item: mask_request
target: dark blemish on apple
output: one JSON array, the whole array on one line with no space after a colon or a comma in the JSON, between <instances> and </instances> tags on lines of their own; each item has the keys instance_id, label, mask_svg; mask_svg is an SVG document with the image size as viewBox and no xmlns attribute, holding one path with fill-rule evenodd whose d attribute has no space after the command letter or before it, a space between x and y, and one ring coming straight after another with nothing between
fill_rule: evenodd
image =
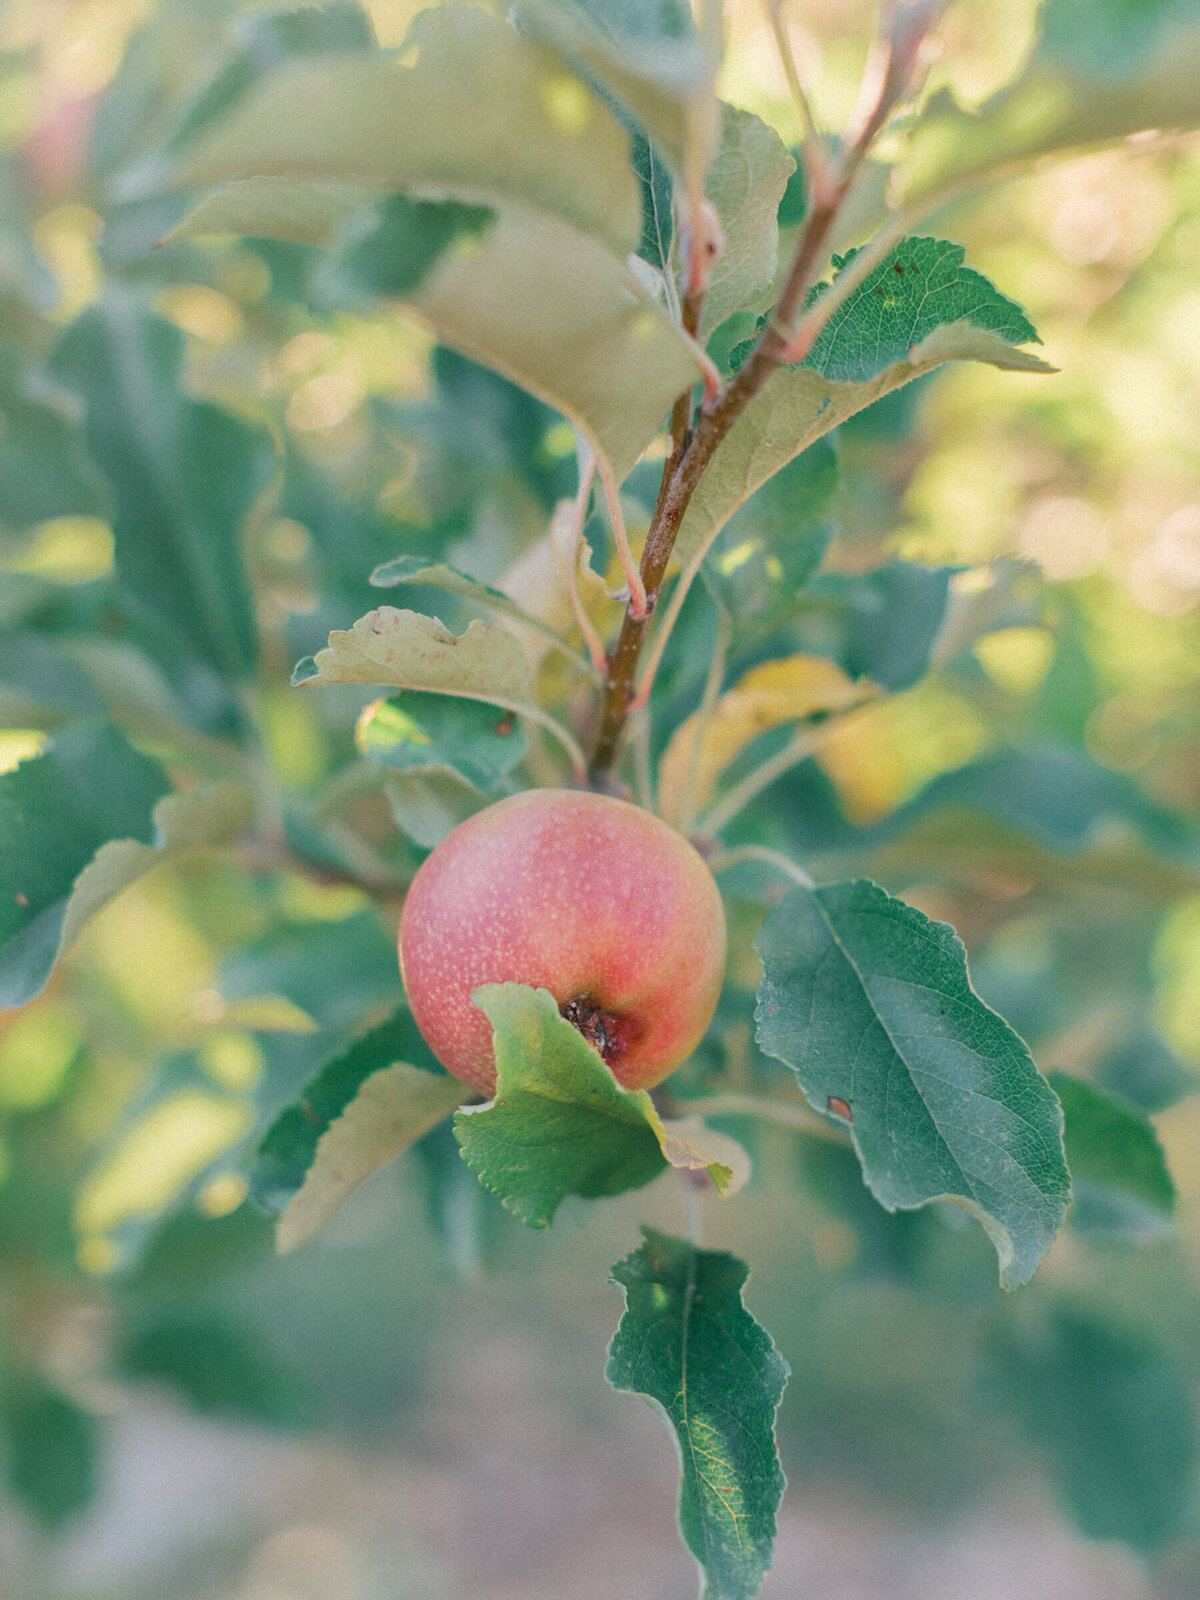
<instances>
[{"instance_id":1,"label":"dark blemish on apple","mask_svg":"<svg viewBox=\"0 0 1200 1600\"><path fill-rule=\"evenodd\" d=\"M893 271L898 275L903 276L905 269L899 262L893 263Z\"/></svg>"},{"instance_id":2,"label":"dark blemish on apple","mask_svg":"<svg viewBox=\"0 0 1200 1600\"><path fill-rule=\"evenodd\" d=\"M628 1044L627 1028L618 1017L601 1009L589 996L571 998L560 1007L560 1013L609 1064L624 1055Z\"/></svg>"},{"instance_id":3,"label":"dark blemish on apple","mask_svg":"<svg viewBox=\"0 0 1200 1600\"><path fill-rule=\"evenodd\" d=\"M850 1104L842 1097L830 1096L828 1100L828 1108L831 1113L840 1117L847 1121L852 1121L852 1114Z\"/></svg>"},{"instance_id":4,"label":"dark blemish on apple","mask_svg":"<svg viewBox=\"0 0 1200 1600\"><path fill-rule=\"evenodd\" d=\"M879 298L885 298L885 294L883 288L877 287L874 291L875 296Z\"/></svg>"}]
</instances>

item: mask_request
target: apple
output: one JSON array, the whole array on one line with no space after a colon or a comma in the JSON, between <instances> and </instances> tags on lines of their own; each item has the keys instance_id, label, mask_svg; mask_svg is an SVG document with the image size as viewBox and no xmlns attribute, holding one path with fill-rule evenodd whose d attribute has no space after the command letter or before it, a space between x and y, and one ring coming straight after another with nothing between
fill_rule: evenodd
<instances>
[{"instance_id":1,"label":"apple","mask_svg":"<svg viewBox=\"0 0 1200 1600\"><path fill-rule=\"evenodd\" d=\"M709 869L691 844L666 823L631 803L589 792L545 789L522 792L478 812L447 835L422 864L405 899L399 938L400 966L414 1018L430 1049L447 1070L490 1098L497 1085L491 1026L470 995L483 984L513 981L548 990L565 1016L599 1052L622 1084L638 1090L658 1083L683 1062L699 1043L715 1010L725 970L726 932L720 895Z\"/></svg>"}]
</instances>

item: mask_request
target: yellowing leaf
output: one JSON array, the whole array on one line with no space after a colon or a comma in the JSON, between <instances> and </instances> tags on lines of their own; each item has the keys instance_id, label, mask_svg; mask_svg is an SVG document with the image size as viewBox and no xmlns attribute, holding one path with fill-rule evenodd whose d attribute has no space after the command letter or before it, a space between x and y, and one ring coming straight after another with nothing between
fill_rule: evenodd
<instances>
[{"instance_id":1,"label":"yellowing leaf","mask_svg":"<svg viewBox=\"0 0 1200 1600\"><path fill-rule=\"evenodd\" d=\"M678 823L693 785L692 808L703 808L712 800L719 776L754 738L771 728L818 714L844 710L878 691L871 685L852 681L834 662L819 656L797 655L763 663L749 671L735 686L719 698L703 731L699 712L695 713L677 728L663 756L660 771L660 790L667 820Z\"/></svg>"},{"instance_id":2,"label":"yellowing leaf","mask_svg":"<svg viewBox=\"0 0 1200 1600\"><path fill-rule=\"evenodd\" d=\"M439 1075L399 1062L367 1077L353 1100L323 1134L302 1185L279 1218L276 1235L279 1252L288 1253L310 1238L335 1214L352 1190L376 1169L406 1149L445 1118L472 1093L469 1088L453 1077Z\"/></svg>"},{"instance_id":3,"label":"yellowing leaf","mask_svg":"<svg viewBox=\"0 0 1200 1600\"><path fill-rule=\"evenodd\" d=\"M751 1171L750 1159L744 1147L730 1135L708 1128L699 1116L676 1119L660 1119L656 1114L652 1122L664 1155L672 1167L707 1171L720 1195L726 1197L737 1193L748 1181Z\"/></svg>"},{"instance_id":4,"label":"yellowing leaf","mask_svg":"<svg viewBox=\"0 0 1200 1600\"><path fill-rule=\"evenodd\" d=\"M350 630L331 632L328 647L298 664L292 678L293 685L357 683L376 684L470 698L495 704L539 722L563 745L580 780L585 772L585 759L573 736L561 723L534 704L530 668L519 641L506 630L473 620L462 635L456 635L435 617L385 606L377 608L356 622Z\"/></svg>"},{"instance_id":5,"label":"yellowing leaf","mask_svg":"<svg viewBox=\"0 0 1200 1600\"><path fill-rule=\"evenodd\" d=\"M507 704L528 699L531 692L528 667L518 641L506 630L473 620L463 635L456 635L437 618L382 605L358 620L350 630L331 632L328 647L312 658L312 672L305 673L307 662L298 667L295 682L318 685L349 683L377 684L463 696Z\"/></svg>"}]
</instances>

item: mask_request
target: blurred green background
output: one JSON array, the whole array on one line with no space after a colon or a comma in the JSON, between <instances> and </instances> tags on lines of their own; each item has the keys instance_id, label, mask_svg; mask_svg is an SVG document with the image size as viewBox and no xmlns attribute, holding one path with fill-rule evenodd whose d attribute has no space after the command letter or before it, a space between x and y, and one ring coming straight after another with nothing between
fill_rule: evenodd
<instances>
[{"instance_id":1,"label":"blurred green background","mask_svg":"<svg viewBox=\"0 0 1200 1600\"><path fill-rule=\"evenodd\" d=\"M870 874L963 933L978 988L1030 1042L1040 1066L1085 1076L1150 1112L1179 1189L1175 1227L1078 1214L1030 1288L1002 1297L988 1240L955 1212L887 1216L867 1197L850 1154L823 1141L736 1126L757 1158L753 1188L728 1206L708 1201L704 1240L752 1261L748 1301L793 1366L780 1433L789 1484L769 1596L833 1600L1183 1600L1200 1593L1200 1522L1193 1420L1200 1353L1200 887L1195 828L1200 798L1200 147L1149 141L1025 177L938 221L976 267L1027 308L1060 375L1037 379L966 365L900 391L841 430L835 540L823 570L848 580L899 561L955 567L934 672L849 719L771 800L770 826L821 876ZM158 868L97 917L36 1002L0 1015L0 1590L3 1600L541 1600L683 1600L695 1581L671 1527L676 1462L657 1418L603 1385L603 1353L621 1309L607 1269L635 1245L639 1220L680 1231L683 1202L671 1182L597 1206L569 1202L550 1234L530 1234L477 1187L444 1130L363 1187L320 1238L286 1260L273 1256L270 1224L246 1199L239 1143L337 1044L398 996L391 936L361 889L203 855ZM185 703L198 755L249 714L219 681L179 667L160 638L148 679L114 605L106 505L49 362L62 330L109 285L130 290L182 334L184 386L266 433L287 467L283 497L250 522L248 553L264 662L252 722L284 786L317 795L351 752L354 695L301 696L287 686L293 661L375 603L366 574L391 554L442 552L490 578L514 564L574 480L571 430L535 402L432 343L414 319L323 310L306 298L304 247L224 240L151 249L183 207L162 192L162 163L219 72L268 70L272 46L254 6L226 0L3 0L0 30L0 764L12 767L92 701L180 759L172 706ZM943 23L935 77L975 104L1008 80L1034 39L1034 5L960 0ZM792 45L828 127L848 116L874 14L856 0L792 0ZM724 96L799 137L762 5L729 0ZM723 1083L778 1069L751 1059L749 935L761 908L735 906L735 994L718 1020ZM386 878L414 858L366 826L356 859ZM417 4L368 0L380 42L399 44ZM912 630L926 591L897 584L888 613Z\"/></svg>"}]
</instances>

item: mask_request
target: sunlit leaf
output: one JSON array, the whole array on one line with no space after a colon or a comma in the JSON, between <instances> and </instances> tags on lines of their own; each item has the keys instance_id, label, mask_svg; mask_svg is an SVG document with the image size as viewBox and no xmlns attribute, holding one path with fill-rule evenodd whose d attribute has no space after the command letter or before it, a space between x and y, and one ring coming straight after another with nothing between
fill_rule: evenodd
<instances>
[{"instance_id":1,"label":"sunlit leaf","mask_svg":"<svg viewBox=\"0 0 1200 1600\"><path fill-rule=\"evenodd\" d=\"M443 767L451 768L480 791L494 793L523 758L528 746L516 720L489 709L485 704L452 697L411 692L374 702L361 713L356 729L356 745L365 758L397 771Z\"/></svg>"},{"instance_id":2,"label":"sunlit leaf","mask_svg":"<svg viewBox=\"0 0 1200 1600\"><path fill-rule=\"evenodd\" d=\"M772 1562L778 1508L785 1484L774 1438L775 1417L789 1369L766 1332L743 1306L742 1291L749 1269L733 1255L698 1249L694 1244L644 1228L644 1245L613 1268L613 1277L626 1291L626 1310L610 1347L606 1375L613 1388L647 1396L661 1413L676 1438L682 1472L678 1512L681 1535L700 1566L707 1600L753 1600Z\"/></svg>"},{"instance_id":3,"label":"sunlit leaf","mask_svg":"<svg viewBox=\"0 0 1200 1600\"><path fill-rule=\"evenodd\" d=\"M318 686L339 683L390 684L402 688L465 696L505 705L529 700L531 689L527 663L516 638L502 629L473 620L463 635L455 635L436 618L391 607L379 607L356 622L351 630L331 633L329 647L298 667L293 682Z\"/></svg>"},{"instance_id":4,"label":"sunlit leaf","mask_svg":"<svg viewBox=\"0 0 1200 1600\"><path fill-rule=\"evenodd\" d=\"M719 136L719 108L714 89L719 52L720 7L705 8L706 34L698 34L691 6L678 0L523 0L519 0L514 10L519 21L558 49L566 60L595 78L638 122L650 140L668 159L685 186L700 191Z\"/></svg>"},{"instance_id":5,"label":"sunlit leaf","mask_svg":"<svg viewBox=\"0 0 1200 1600\"><path fill-rule=\"evenodd\" d=\"M690 789L692 805L702 808L712 799L719 776L754 739L772 727L849 708L877 692L872 685L853 681L831 661L818 656L797 655L770 660L754 668L717 700L704 726L698 711L678 726L662 757L659 782L668 820L676 821Z\"/></svg>"},{"instance_id":6,"label":"sunlit leaf","mask_svg":"<svg viewBox=\"0 0 1200 1600\"><path fill-rule=\"evenodd\" d=\"M910 1208L950 1198L978 1217L996 1246L1004 1286L1017 1287L1031 1277L1064 1220L1069 1193L1059 1104L1018 1036L971 989L963 946L952 929L863 881L791 890L768 916L756 944L765 969L756 1013L760 1046L795 1070L807 1097L817 1110L848 1125L870 1189L887 1209Z\"/></svg>"},{"instance_id":7,"label":"sunlit leaf","mask_svg":"<svg viewBox=\"0 0 1200 1600\"><path fill-rule=\"evenodd\" d=\"M377 191L364 185L334 181L322 182L258 176L230 182L201 199L161 243L211 235L238 234L308 245L331 244L343 224L377 198Z\"/></svg>"},{"instance_id":8,"label":"sunlit leaf","mask_svg":"<svg viewBox=\"0 0 1200 1600\"><path fill-rule=\"evenodd\" d=\"M803 364L824 376L838 381L866 382L907 357L927 339L936 341L923 352L925 361L937 350L939 337L948 341L947 359L955 359L963 324L999 337L1009 347L1039 341L1035 329L1017 304L999 293L985 276L963 265L965 247L937 238L913 237L896 246L831 316ZM834 278L854 260L857 250L833 258ZM825 286L819 287L812 300L817 303Z\"/></svg>"},{"instance_id":9,"label":"sunlit leaf","mask_svg":"<svg viewBox=\"0 0 1200 1600\"><path fill-rule=\"evenodd\" d=\"M453 594L484 609L523 623L538 632L560 648L565 648L565 642L557 632L538 617L533 615L507 594L442 563L428 561L416 556L401 556L375 569L370 576L371 585L385 588L408 584L437 588Z\"/></svg>"},{"instance_id":10,"label":"sunlit leaf","mask_svg":"<svg viewBox=\"0 0 1200 1600\"><path fill-rule=\"evenodd\" d=\"M406 50L399 58L359 55L291 62L244 98L191 152L180 176L190 185L268 178L362 186L484 205L506 203L543 212L595 238L620 259L635 246L641 229L638 186L628 164L628 136L608 108L549 51L478 9L454 5L426 11L414 23ZM312 202L299 190L298 202L310 212Z\"/></svg>"},{"instance_id":11,"label":"sunlit leaf","mask_svg":"<svg viewBox=\"0 0 1200 1600\"><path fill-rule=\"evenodd\" d=\"M515 210L498 210L491 224L472 234L469 249L448 248L413 288L394 287L389 271L377 273L374 263L385 258L359 237L342 272L348 288L379 295L402 294L433 326L443 341L516 382L563 413L610 463L618 480L624 478L657 430L677 395L694 384L700 372L687 338L626 268L587 235L552 218L533 218ZM379 229L388 232L388 202L377 211Z\"/></svg>"}]
</instances>

